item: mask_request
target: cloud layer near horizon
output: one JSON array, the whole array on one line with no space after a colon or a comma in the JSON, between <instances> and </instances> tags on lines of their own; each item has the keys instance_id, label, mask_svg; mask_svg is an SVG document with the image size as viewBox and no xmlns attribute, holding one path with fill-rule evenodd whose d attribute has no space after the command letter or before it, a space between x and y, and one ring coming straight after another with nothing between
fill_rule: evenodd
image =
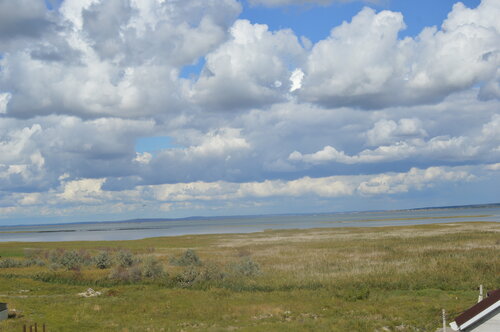
<instances>
[{"instance_id":1,"label":"cloud layer near horizon","mask_svg":"<svg viewBox=\"0 0 500 332\"><path fill-rule=\"evenodd\" d=\"M282 212L293 199L302 199L303 210L353 210L360 202L387 207L407 207L412 196L420 204L433 204L432 195L453 184L476 190L480 184L488 184L482 195L452 194L443 203L496 199L499 185L500 129L500 4L493 0L484 0L474 10L457 3L441 26L424 28L418 36L398 38L405 25L402 13L364 8L348 22L332 27L329 37L314 44L289 29L270 31L268 26L238 19L243 6L234 0L168 2L155 0L65 0L59 7L49 11L36 0L0 1L0 218L17 218L33 216L127 216L148 206L157 216L168 211L176 216L216 210L223 214L253 211ZM135 143L140 137L169 136L176 144L157 151L136 152ZM257 5L277 6L301 1L253 1ZM183 75L184 68L202 63L200 74ZM424 193L431 197L427 200L418 197ZM321 207L314 200L325 202Z\"/></svg>"}]
</instances>

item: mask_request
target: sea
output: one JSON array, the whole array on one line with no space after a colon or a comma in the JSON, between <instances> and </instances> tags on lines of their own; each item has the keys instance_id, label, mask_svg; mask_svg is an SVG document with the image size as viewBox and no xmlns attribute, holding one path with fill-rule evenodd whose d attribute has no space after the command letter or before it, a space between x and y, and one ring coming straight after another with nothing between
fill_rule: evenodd
<instances>
[{"instance_id":1,"label":"sea","mask_svg":"<svg viewBox=\"0 0 500 332\"><path fill-rule=\"evenodd\" d=\"M150 219L104 222L74 223L43 225L0 226L0 242L44 242L67 241L101 241L134 240L145 238L202 234L247 233L270 230L350 227L371 227L416 225L442 223L475 222L500 222L500 204L478 206L434 208L386 211L356 212L284 215L237 216L225 217L196 217L180 219Z\"/></svg>"}]
</instances>

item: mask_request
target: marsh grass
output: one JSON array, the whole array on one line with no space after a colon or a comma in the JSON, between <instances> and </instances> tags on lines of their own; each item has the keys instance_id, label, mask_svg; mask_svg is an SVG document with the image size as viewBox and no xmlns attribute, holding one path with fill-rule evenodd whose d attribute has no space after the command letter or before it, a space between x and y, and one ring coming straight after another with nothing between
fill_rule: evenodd
<instances>
[{"instance_id":1,"label":"marsh grass","mask_svg":"<svg viewBox=\"0 0 500 332\"><path fill-rule=\"evenodd\" d=\"M114 242L0 243L0 256L18 261L39 260L56 262L68 252L77 253L85 261L105 251L112 260L111 267L99 268L94 264L81 263L78 269L32 265L11 266L0 269L0 301L22 312L22 317L0 322L0 331L20 330L23 323L44 322L54 331L142 331L221 331L238 329L244 331L381 331L385 329L403 331L434 331L440 324L441 309L445 307L451 319L476 301L478 284L483 284L486 289L498 288L500 284L499 239L500 225L496 223L457 223L451 224L399 227L267 231L251 234L201 235ZM86 299L76 296L90 286L104 295ZM172 258L191 262L171 265ZM152 273L143 273L146 266Z\"/></svg>"}]
</instances>

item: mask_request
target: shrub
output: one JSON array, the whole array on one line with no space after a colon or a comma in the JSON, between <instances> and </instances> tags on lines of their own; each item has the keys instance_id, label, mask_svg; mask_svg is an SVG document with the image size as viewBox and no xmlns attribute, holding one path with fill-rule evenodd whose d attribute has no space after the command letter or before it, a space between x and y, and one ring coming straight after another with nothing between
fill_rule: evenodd
<instances>
[{"instance_id":1,"label":"shrub","mask_svg":"<svg viewBox=\"0 0 500 332\"><path fill-rule=\"evenodd\" d=\"M260 274L260 266L249 257L243 257L245 258L241 259L239 263L232 264L231 269L233 273L240 275L247 276L247 277L254 276Z\"/></svg>"},{"instance_id":2,"label":"shrub","mask_svg":"<svg viewBox=\"0 0 500 332\"><path fill-rule=\"evenodd\" d=\"M226 275L218 265L214 263L208 262L210 263L205 264L201 270L200 269L200 274L199 279L205 281L219 281L223 280L226 276Z\"/></svg>"},{"instance_id":3,"label":"shrub","mask_svg":"<svg viewBox=\"0 0 500 332\"><path fill-rule=\"evenodd\" d=\"M35 265L41 266L45 266L45 262L39 259L31 258L32 259L22 260L15 259L9 258L5 258L7 259L0 260L0 268L12 268L27 267Z\"/></svg>"},{"instance_id":4,"label":"shrub","mask_svg":"<svg viewBox=\"0 0 500 332\"><path fill-rule=\"evenodd\" d=\"M180 274L175 277L176 281L180 287L189 287L193 285L194 283L198 281L200 274L199 270L195 267L193 266L189 266Z\"/></svg>"},{"instance_id":5,"label":"shrub","mask_svg":"<svg viewBox=\"0 0 500 332\"><path fill-rule=\"evenodd\" d=\"M148 256L143 260L142 271L142 276L145 278L152 279L156 279L165 276L165 272L161 263L157 258L152 256Z\"/></svg>"},{"instance_id":6,"label":"shrub","mask_svg":"<svg viewBox=\"0 0 500 332\"><path fill-rule=\"evenodd\" d=\"M115 261L118 266L125 267L129 267L133 265L134 263L134 258L131 252L129 251L121 250L117 252L115 257Z\"/></svg>"},{"instance_id":7,"label":"shrub","mask_svg":"<svg viewBox=\"0 0 500 332\"><path fill-rule=\"evenodd\" d=\"M24 266L22 261L9 258L7 258L0 261L0 268L15 268Z\"/></svg>"},{"instance_id":8,"label":"shrub","mask_svg":"<svg viewBox=\"0 0 500 332\"><path fill-rule=\"evenodd\" d=\"M201 261L196 253L191 249L187 249L186 251L181 257L177 258L171 258L170 260L170 264L178 266L199 266L201 265Z\"/></svg>"},{"instance_id":9,"label":"shrub","mask_svg":"<svg viewBox=\"0 0 500 332\"><path fill-rule=\"evenodd\" d=\"M45 264L47 263L43 260L38 258L31 258L25 261L25 266L34 266L32 265L41 266L39 267L47 265Z\"/></svg>"},{"instance_id":10,"label":"shrub","mask_svg":"<svg viewBox=\"0 0 500 332\"><path fill-rule=\"evenodd\" d=\"M219 266L213 263L209 263L201 267L191 265L186 267L182 273L177 275L174 279L178 286L185 288L190 287L196 284L201 283L209 283L221 281L226 277L226 275Z\"/></svg>"},{"instance_id":11,"label":"shrub","mask_svg":"<svg viewBox=\"0 0 500 332\"><path fill-rule=\"evenodd\" d=\"M59 263L67 269L70 270L76 270L80 268L83 262L83 260L79 253L73 250L71 251L65 251L62 255L59 260Z\"/></svg>"},{"instance_id":12,"label":"shrub","mask_svg":"<svg viewBox=\"0 0 500 332\"><path fill-rule=\"evenodd\" d=\"M105 269L111 267L112 263L111 257L107 251L101 251L98 255L94 257L94 262L95 266L99 269Z\"/></svg>"}]
</instances>

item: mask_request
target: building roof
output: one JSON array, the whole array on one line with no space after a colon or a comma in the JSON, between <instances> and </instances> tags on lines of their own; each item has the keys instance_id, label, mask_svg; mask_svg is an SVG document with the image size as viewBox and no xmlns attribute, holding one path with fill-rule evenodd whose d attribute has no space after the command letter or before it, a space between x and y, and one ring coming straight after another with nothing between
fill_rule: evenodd
<instances>
[{"instance_id":1,"label":"building roof","mask_svg":"<svg viewBox=\"0 0 500 332\"><path fill-rule=\"evenodd\" d=\"M8 310L7 309L7 303L4 303L0 302L0 311Z\"/></svg>"},{"instance_id":2,"label":"building roof","mask_svg":"<svg viewBox=\"0 0 500 332\"><path fill-rule=\"evenodd\" d=\"M496 289L498 290L491 291L487 293L488 296L484 299L468 309L454 319L456 320L450 324L453 330L458 331L463 330L475 323L496 309L500 307L500 289Z\"/></svg>"}]
</instances>

